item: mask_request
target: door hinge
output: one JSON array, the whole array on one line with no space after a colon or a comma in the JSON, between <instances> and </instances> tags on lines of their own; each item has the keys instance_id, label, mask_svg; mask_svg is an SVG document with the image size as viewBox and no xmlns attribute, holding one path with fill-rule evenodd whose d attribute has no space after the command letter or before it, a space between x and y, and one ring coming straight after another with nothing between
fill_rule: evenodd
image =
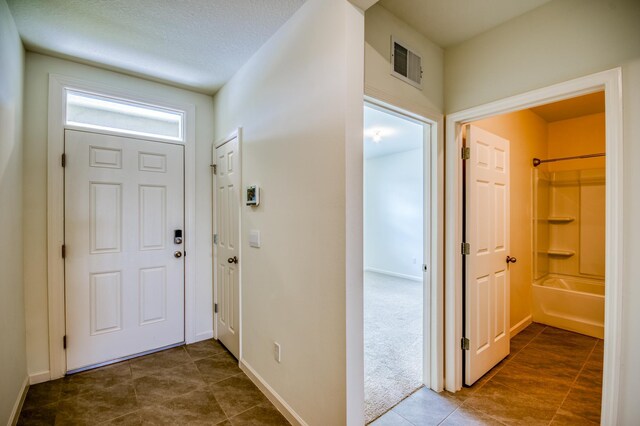
<instances>
[{"instance_id":1,"label":"door hinge","mask_svg":"<svg viewBox=\"0 0 640 426\"><path fill-rule=\"evenodd\" d=\"M218 305L216 302L214 305L214 313L218 313Z\"/></svg>"},{"instance_id":2,"label":"door hinge","mask_svg":"<svg viewBox=\"0 0 640 426\"><path fill-rule=\"evenodd\" d=\"M210 165L210 166L212 170L214 175L218 174L217 173L217 165L215 164L214 164Z\"/></svg>"},{"instance_id":3,"label":"door hinge","mask_svg":"<svg viewBox=\"0 0 640 426\"><path fill-rule=\"evenodd\" d=\"M66 349L67 347L67 336L65 336L67 335L63 336L63 349Z\"/></svg>"},{"instance_id":4,"label":"door hinge","mask_svg":"<svg viewBox=\"0 0 640 426\"><path fill-rule=\"evenodd\" d=\"M471 152L470 151L470 147L462 147L461 152L461 159L466 160L470 159Z\"/></svg>"},{"instance_id":5,"label":"door hinge","mask_svg":"<svg viewBox=\"0 0 640 426\"><path fill-rule=\"evenodd\" d=\"M61 157L61 166L64 167L66 166L66 154L63 153Z\"/></svg>"},{"instance_id":6,"label":"door hinge","mask_svg":"<svg viewBox=\"0 0 640 426\"><path fill-rule=\"evenodd\" d=\"M67 246L63 245L61 247L61 253L63 260L66 256L66 247Z\"/></svg>"},{"instance_id":7,"label":"door hinge","mask_svg":"<svg viewBox=\"0 0 640 426\"><path fill-rule=\"evenodd\" d=\"M428 268L426 264L422 264L424 265L422 267L424 272L427 272Z\"/></svg>"},{"instance_id":8,"label":"door hinge","mask_svg":"<svg viewBox=\"0 0 640 426\"><path fill-rule=\"evenodd\" d=\"M217 233L213 235L213 241L214 245L217 245L218 243L218 235Z\"/></svg>"},{"instance_id":9,"label":"door hinge","mask_svg":"<svg viewBox=\"0 0 640 426\"><path fill-rule=\"evenodd\" d=\"M463 337L461 340L461 349L464 350L469 350L469 347L470 343L468 338Z\"/></svg>"},{"instance_id":10,"label":"door hinge","mask_svg":"<svg viewBox=\"0 0 640 426\"><path fill-rule=\"evenodd\" d=\"M462 243L461 246L461 254L464 255L469 255L471 250L470 249L470 243Z\"/></svg>"}]
</instances>

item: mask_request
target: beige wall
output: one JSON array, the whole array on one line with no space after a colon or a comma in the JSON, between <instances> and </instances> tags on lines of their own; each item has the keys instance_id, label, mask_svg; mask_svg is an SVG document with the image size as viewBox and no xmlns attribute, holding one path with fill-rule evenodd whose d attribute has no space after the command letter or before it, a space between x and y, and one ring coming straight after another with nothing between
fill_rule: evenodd
<instances>
[{"instance_id":1,"label":"beige wall","mask_svg":"<svg viewBox=\"0 0 640 426\"><path fill-rule=\"evenodd\" d=\"M0 0L0 235L2 239L0 248L0 424L8 424L27 378L26 365L24 300L22 264L23 260L22 252L23 206L22 194L23 180L23 157L22 124L24 50L5 0Z\"/></svg>"},{"instance_id":2,"label":"beige wall","mask_svg":"<svg viewBox=\"0 0 640 426\"><path fill-rule=\"evenodd\" d=\"M604 178L605 158L600 158L562 161L548 164L548 171L558 173L553 175L554 183L551 187L551 213L555 216L571 216L577 218L573 223L550 225L550 246L575 251L576 255L569 257L549 257L549 272L578 276L595 277L604 277L605 241L605 182ZM606 152L605 113L599 113L576 118L551 122L548 126L549 133L548 158L558 158Z\"/></svg>"},{"instance_id":3,"label":"beige wall","mask_svg":"<svg viewBox=\"0 0 640 426\"><path fill-rule=\"evenodd\" d=\"M477 126L510 141L510 201L511 205L510 218L510 232L511 256L517 257L517 263L510 266L511 277L510 310L510 319L512 328L523 322L530 322L532 297L531 286L533 273L532 242L532 169L531 161L535 157L541 158L546 156L547 148L547 123L536 114L528 110L493 117L472 123Z\"/></svg>"},{"instance_id":4,"label":"beige wall","mask_svg":"<svg viewBox=\"0 0 640 426\"><path fill-rule=\"evenodd\" d=\"M639 27L640 3L635 0L553 0L534 10L511 20L472 39L446 50L444 63L445 83L445 111L451 113L534 89L616 67L638 58L640 47Z\"/></svg>"},{"instance_id":5,"label":"beige wall","mask_svg":"<svg viewBox=\"0 0 640 426\"><path fill-rule=\"evenodd\" d=\"M640 196L637 189L640 185L640 122L637 118L640 114L640 10L640 2L633 0L555 0L483 34L448 50L445 54L445 100L446 110L451 113L470 107L603 70L621 66L623 75L624 151L624 256L616 260L624 264L622 345L620 363L622 370L619 392L618 424L634 424L640 416L640 406L636 401L640 392L640 365L636 362L640 357L640 344L636 338L640 333L640 285L640 271L633 265L640 256L640 224L635 218L640 217Z\"/></svg>"},{"instance_id":6,"label":"beige wall","mask_svg":"<svg viewBox=\"0 0 640 426\"><path fill-rule=\"evenodd\" d=\"M549 123L548 128L549 133L548 158L557 158L606 152L605 123L605 113L600 113L571 119L557 121ZM555 171L600 168L605 168L605 158L599 158L576 160L548 163L548 171Z\"/></svg>"},{"instance_id":7,"label":"beige wall","mask_svg":"<svg viewBox=\"0 0 640 426\"><path fill-rule=\"evenodd\" d=\"M47 286L47 131L48 83L49 73L63 75L154 98L167 99L179 104L192 104L196 106L196 250L196 333L203 338L211 337L213 325L211 275L211 207L210 158L213 130L211 119L213 112L212 97L68 61L30 52L26 54L25 90L24 213L24 247L25 261L24 266L27 338L28 369L30 376L45 377L49 370Z\"/></svg>"},{"instance_id":8,"label":"beige wall","mask_svg":"<svg viewBox=\"0 0 640 426\"><path fill-rule=\"evenodd\" d=\"M347 329L347 315L356 315L362 304L362 119L363 15L345 0L307 0L300 9L239 71L215 97L214 125L217 140L242 126L242 185L258 184L263 188L260 207L242 207L241 261L242 293L242 363L248 365L310 425L344 425L349 414L350 424L362 424L362 362L349 355L362 349L362 330L355 320L349 322L353 328ZM262 248L251 248L247 245L249 230L261 230ZM272 347L276 340L282 347L282 363L275 362ZM347 412L347 393L360 407Z\"/></svg>"},{"instance_id":9,"label":"beige wall","mask_svg":"<svg viewBox=\"0 0 640 426\"><path fill-rule=\"evenodd\" d=\"M377 3L365 12L365 81L367 88L373 88L386 94L399 101L397 106L406 108L419 107L439 113L443 111L443 50ZM391 75L391 36L396 37L417 51L422 55L423 67L423 86L421 90Z\"/></svg>"}]
</instances>

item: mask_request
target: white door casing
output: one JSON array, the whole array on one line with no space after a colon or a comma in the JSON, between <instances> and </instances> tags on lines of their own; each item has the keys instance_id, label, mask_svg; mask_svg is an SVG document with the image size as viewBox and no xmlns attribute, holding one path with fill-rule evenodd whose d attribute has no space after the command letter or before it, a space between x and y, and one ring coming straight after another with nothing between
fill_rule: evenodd
<instances>
[{"instance_id":1,"label":"white door casing","mask_svg":"<svg viewBox=\"0 0 640 426\"><path fill-rule=\"evenodd\" d=\"M509 190L509 141L469 124L467 128L467 146L470 150L470 159L466 161L466 241L470 246L469 254L465 256L466 262L466 309L465 324L466 336L469 340L469 349L465 353L465 384L471 385L509 354L510 324L509 294L510 288L508 264L506 260L510 249L509 226L510 203Z\"/></svg>"},{"instance_id":2,"label":"white door casing","mask_svg":"<svg viewBox=\"0 0 640 426\"><path fill-rule=\"evenodd\" d=\"M174 243L174 230L184 230L184 146L79 131L65 130L65 243L67 371L74 370L178 343L184 341L184 269L183 244Z\"/></svg>"},{"instance_id":3,"label":"white door casing","mask_svg":"<svg viewBox=\"0 0 640 426\"><path fill-rule=\"evenodd\" d=\"M217 236L215 273L217 286L217 316L216 320L217 336L220 341L235 357L239 359L240 337L239 327L240 317L240 249L239 245L240 235L240 214L241 192L240 188L241 180L239 146L239 140L237 134L215 149L214 154L216 167L215 184L216 215L215 226Z\"/></svg>"}]
</instances>

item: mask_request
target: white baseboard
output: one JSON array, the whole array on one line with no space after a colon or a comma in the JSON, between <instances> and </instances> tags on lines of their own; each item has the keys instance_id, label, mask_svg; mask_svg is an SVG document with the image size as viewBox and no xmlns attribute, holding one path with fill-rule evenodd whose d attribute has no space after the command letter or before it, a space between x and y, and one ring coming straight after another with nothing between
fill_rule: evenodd
<instances>
[{"instance_id":1,"label":"white baseboard","mask_svg":"<svg viewBox=\"0 0 640 426\"><path fill-rule=\"evenodd\" d=\"M419 281L420 283L424 279L420 276L415 276L404 274L394 272L390 271L382 270L375 268L366 267L364 270L365 271L373 272L382 274L394 277L406 279L414 281Z\"/></svg>"},{"instance_id":2,"label":"white baseboard","mask_svg":"<svg viewBox=\"0 0 640 426\"><path fill-rule=\"evenodd\" d=\"M15 426L18 422L21 410L28 391L29 385L29 377L27 376L24 380L19 394L16 400L7 424L9 426Z\"/></svg>"},{"instance_id":3,"label":"white baseboard","mask_svg":"<svg viewBox=\"0 0 640 426\"><path fill-rule=\"evenodd\" d=\"M29 375L29 385L33 385L49 381L51 378L50 372L48 369L47 371L43 371L38 373L32 374Z\"/></svg>"},{"instance_id":4,"label":"white baseboard","mask_svg":"<svg viewBox=\"0 0 640 426\"><path fill-rule=\"evenodd\" d=\"M532 317L533 316L529 315L512 327L511 326L510 333L510 337L512 337L518 334L519 333L532 323Z\"/></svg>"},{"instance_id":5,"label":"white baseboard","mask_svg":"<svg viewBox=\"0 0 640 426\"><path fill-rule=\"evenodd\" d=\"M275 392L258 373L243 360L240 360L240 367L252 381L267 397L291 424L298 426L308 426L306 422L288 405L280 395Z\"/></svg>"}]
</instances>

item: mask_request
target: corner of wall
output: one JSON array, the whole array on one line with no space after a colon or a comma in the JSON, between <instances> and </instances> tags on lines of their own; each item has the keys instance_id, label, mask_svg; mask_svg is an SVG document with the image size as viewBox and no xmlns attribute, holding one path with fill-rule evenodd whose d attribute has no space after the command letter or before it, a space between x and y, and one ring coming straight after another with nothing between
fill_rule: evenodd
<instances>
[{"instance_id":1,"label":"corner of wall","mask_svg":"<svg viewBox=\"0 0 640 426\"><path fill-rule=\"evenodd\" d=\"M0 246L0 271L2 271L2 285L0 285L0 334L2 341L0 348L0 422L14 422L21 405L28 382L26 367L26 340L24 305L23 252L23 139L24 49L8 6L4 0L0 0L0 82L0 206L0 233L5 241L12 242Z\"/></svg>"}]
</instances>

